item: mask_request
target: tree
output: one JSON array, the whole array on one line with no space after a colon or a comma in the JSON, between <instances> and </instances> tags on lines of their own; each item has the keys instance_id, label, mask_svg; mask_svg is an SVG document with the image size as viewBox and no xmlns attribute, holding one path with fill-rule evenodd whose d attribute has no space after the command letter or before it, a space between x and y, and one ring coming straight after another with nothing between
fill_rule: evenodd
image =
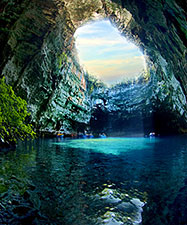
<instances>
[{"instance_id":1,"label":"tree","mask_svg":"<svg viewBox=\"0 0 187 225\"><path fill-rule=\"evenodd\" d=\"M26 118L30 115L27 110L27 102L19 97L15 95L15 94L11 86L6 84L5 81L5 77L3 77L0 81L0 144L5 143L3 144L14 145L18 139L24 140L27 137L34 137L35 133L32 128L32 125L26 123Z\"/></svg>"}]
</instances>

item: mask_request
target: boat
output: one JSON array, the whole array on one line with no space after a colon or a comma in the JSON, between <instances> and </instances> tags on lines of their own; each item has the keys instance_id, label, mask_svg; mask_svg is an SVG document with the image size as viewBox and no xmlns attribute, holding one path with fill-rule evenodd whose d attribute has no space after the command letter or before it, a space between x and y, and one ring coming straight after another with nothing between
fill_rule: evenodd
<instances>
[{"instance_id":1,"label":"boat","mask_svg":"<svg viewBox=\"0 0 187 225\"><path fill-rule=\"evenodd\" d=\"M99 138L106 138L107 136L103 133L104 134L99 134Z\"/></svg>"},{"instance_id":2,"label":"boat","mask_svg":"<svg viewBox=\"0 0 187 225\"><path fill-rule=\"evenodd\" d=\"M63 138L64 137L64 133L57 133L57 137Z\"/></svg>"}]
</instances>

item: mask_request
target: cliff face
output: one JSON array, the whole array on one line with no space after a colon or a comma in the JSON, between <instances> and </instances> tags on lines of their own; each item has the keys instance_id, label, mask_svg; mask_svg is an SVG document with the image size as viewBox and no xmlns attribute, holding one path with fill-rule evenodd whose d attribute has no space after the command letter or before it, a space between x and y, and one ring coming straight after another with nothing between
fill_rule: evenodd
<instances>
[{"instance_id":1,"label":"cliff face","mask_svg":"<svg viewBox=\"0 0 187 225\"><path fill-rule=\"evenodd\" d=\"M185 7L181 1L153 1L149 0L141 1L136 0L130 1L121 1L113 0L113 7L111 7L106 2L105 6L107 14L110 15L111 21L116 24L121 33L137 44L143 51L147 58L148 71L151 76L150 91L146 90L144 97L139 91L131 102L136 105L136 99L147 99L147 102L150 102L150 106L153 110L152 119L148 121L153 122L153 127L159 131L157 132L167 132L175 130L186 130L187 124L186 104L187 82L186 45L186 40L187 36L185 20L186 16ZM121 4L124 10L115 9L115 4ZM144 130L147 126L145 120L144 122ZM134 86L134 92L136 92L136 86Z\"/></svg>"},{"instance_id":2,"label":"cliff face","mask_svg":"<svg viewBox=\"0 0 187 225\"><path fill-rule=\"evenodd\" d=\"M0 38L2 49L0 55L0 74L5 75L8 83L12 85L17 94L27 100L32 117L33 123L39 128L59 129L60 127L71 128L77 123L88 123L91 115L89 98L85 89L84 72L81 68L76 57L73 35L77 28L86 21L92 18L97 14L108 18L114 23L122 33L138 45L144 52L147 56L148 69L152 71L151 77L154 81L149 86L158 108L163 108L165 115L171 111L177 121L181 118L186 122L186 96L187 91L186 60L186 31L185 16L186 18L185 5L182 1L176 0L160 1L146 0L142 2L135 0L119 1L121 0L111 1L105 0L89 1L45 0L47 1L33 0L29 1L25 0L2 0L0 3L0 9L1 29ZM137 92L135 97L139 98ZM142 88L146 89L146 85Z\"/></svg>"},{"instance_id":3,"label":"cliff face","mask_svg":"<svg viewBox=\"0 0 187 225\"><path fill-rule=\"evenodd\" d=\"M3 51L2 51L4 62L1 63L2 68L8 82L12 85L17 93L27 100L31 112L32 120L36 127L41 129L45 128L54 129L67 128L71 130L74 128L76 123L87 123L89 120L89 104L86 93L84 76L84 72L78 64L74 44L73 34L76 28L74 27L64 6L61 1L32 1L29 3L22 2L25 6L21 14L9 29L7 42ZM8 55L6 51L9 47L10 54ZM9 4L8 2L4 10L8 8ZM15 10L12 5L9 10ZM20 8L19 7L15 2L15 7Z\"/></svg>"},{"instance_id":4,"label":"cliff face","mask_svg":"<svg viewBox=\"0 0 187 225\"><path fill-rule=\"evenodd\" d=\"M186 119L184 111L184 107L181 107L181 102L185 101L184 96L172 94L175 92L175 86L170 85L168 86L167 82L158 81L154 75L154 71L151 71L151 76L148 82L143 78L126 83L122 83L106 89L99 88L94 91L91 96L92 102L92 114L90 124L91 129L93 133L105 133L110 136L135 136L133 135L141 136L148 135L149 133L154 131L158 135L169 134L181 132L187 128L186 123Z\"/></svg>"}]
</instances>

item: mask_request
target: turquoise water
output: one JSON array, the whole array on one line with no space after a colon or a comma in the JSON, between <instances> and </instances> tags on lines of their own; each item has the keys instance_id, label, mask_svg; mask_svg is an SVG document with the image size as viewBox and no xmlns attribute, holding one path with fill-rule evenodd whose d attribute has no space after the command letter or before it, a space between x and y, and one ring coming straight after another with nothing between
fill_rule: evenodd
<instances>
[{"instance_id":1,"label":"turquoise water","mask_svg":"<svg viewBox=\"0 0 187 225\"><path fill-rule=\"evenodd\" d=\"M0 224L68 224L82 225L107 224L113 225L124 224L133 224L160 225L164 224L175 225L186 224L187 207L186 209L187 195L187 139L185 135L176 137L154 138L117 138L95 139L41 139L31 142L20 142L15 151L0 153L0 194Z\"/></svg>"},{"instance_id":2,"label":"turquoise water","mask_svg":"<svg viewBox=\"0 0 187 225\"><path fill-rule=\"evenodd\" d=\"M110 138L104 139L97 138L93 139L77 139L61 142L53 143L55 144L64 147L72 148L77 149L82 149L87 150L87 152L91 151L106 154L119 155L125 152L128 152L137 150L142 150L149 149L153 147L155 143L159 142L159 139L153 138Z\"/></svg>"}]
</instances>

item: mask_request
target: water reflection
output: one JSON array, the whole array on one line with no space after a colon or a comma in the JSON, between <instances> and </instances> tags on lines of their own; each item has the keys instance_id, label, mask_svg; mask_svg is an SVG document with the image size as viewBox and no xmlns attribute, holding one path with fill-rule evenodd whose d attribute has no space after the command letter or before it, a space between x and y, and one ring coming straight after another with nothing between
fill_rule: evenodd
<instances>
[{"instance_id":1,"label":"water reflection","mask_svg":"<svg viewBox=\"0 0 187 225\"><path fill-rule=\"evenodd\" d=\"M53 139L40 139L34 142L20 142L15 152L3 153L0 154L1 170L1 184L0 188L1 194L1 202L3 206L1 214L5 216L7 204L9 211L17 210L18 205L8 203L9 200L19 196L19 205L27 207L27 211L34 209L38 216L33 216L31 224L78 224L82 225L103 224L137 224L141 222L141 218L143 218L142 224L181 224L185 219L186 185L185 187L187 154L187 142L185 137L171 137L173 138L155 139L153 140L141 138L133 139L106 139L106 142L100 139L87 141L88 140L71 140L63 142ZM5 196L9 192L9 199ZM14 225L18 221L14 218Z\"/></svg>"}]
</instances>

